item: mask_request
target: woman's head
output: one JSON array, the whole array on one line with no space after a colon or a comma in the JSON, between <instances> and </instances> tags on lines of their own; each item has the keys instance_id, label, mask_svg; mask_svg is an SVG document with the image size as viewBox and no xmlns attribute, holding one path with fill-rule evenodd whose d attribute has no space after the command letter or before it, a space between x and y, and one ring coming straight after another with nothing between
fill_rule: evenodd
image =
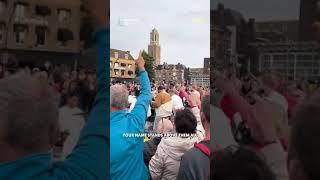
<instances>
[{"instance_id":1,"label":"woman's head","mask_svg":"<svg viewBox=\"0 0 320 180\"><path fill-rule=\"evenodd\" d=\"M184 110L177 111L174 118L175 128L177 133L187 133L192 134L196 132L197 122L197 120L194 114L188 109L184 109Z\"/></svg>"}]
</instances>

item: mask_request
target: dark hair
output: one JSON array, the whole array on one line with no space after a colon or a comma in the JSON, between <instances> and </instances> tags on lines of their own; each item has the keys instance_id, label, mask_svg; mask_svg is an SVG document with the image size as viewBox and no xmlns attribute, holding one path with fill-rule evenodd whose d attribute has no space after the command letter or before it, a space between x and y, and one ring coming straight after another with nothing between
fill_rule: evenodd
<instances>
[{"instance_id":1,"label":"dark hair","mask_svg":"<svg viewBox=\"0 0 320 180\"><path fill-rule=\"evenodd\" d=\"M61 84L64 82L63 78L60 72L57 71L53 73L53 79L54 83Z\"/></svg>"},{"instance_id":2,"label":"dark hair","mask_svg":"<svg viewBox=\"0 0 320 180\"><path fill-rule=\"evenodd\" d=\"M158 89L160 91L166 89L162 86L159 86Z\"/></svg>"},{"instance_id":3,"label":"dark hair","mask_svg":"<svg viewBox=\"0 0 320 180\"><path fill-rule=\"evenodd\" d=\"M177 133L188 133L192 134L196 132L197 122L197 120L193 113L188 109L184 109L176 112L174 120L175 126Z\"/></svg>"},{"instance_id":4,"label":"dark hair","mask_svg":"<svg viewBox=\"0 0 320 180\"><path fill-rule=\"evenodd\" d=\"M201 107L201 112L203 112L205 116L207 121L210 122L210 95L206 95L202 98Z\"/></svg>"},{"instance_id":5,"label":"dark hair","mask_svg":"<svg viewBox=\"0 0 320 180\"><path fill-rule=\"evenodd\" d=\"M288 159L296 159L300 161L307 176L311 180L316 180L320 179L320 173L319 169L320 163L320 154L319 156L320 143L319 139L320 135L320 123L319 119L320 113L320 94L318 93L310 98L310 100L299 106L293 120L293 125L291 133L289 150Z\"/></svg>"},{"instance_id":6,"label":"dark hair","mask_svg":"<svg viewBox=\"0 0 320 180\"><path fill-rule=\"evenodd\" d=\"M247 148L242 147L238 146L230 146L220 151L214 153L211 159L211 179L218 180L246 180L250 179L255 180L276 180L275 176L270 169L264 160L257 155L254 151Z\"/></svg>"}]
</instances>

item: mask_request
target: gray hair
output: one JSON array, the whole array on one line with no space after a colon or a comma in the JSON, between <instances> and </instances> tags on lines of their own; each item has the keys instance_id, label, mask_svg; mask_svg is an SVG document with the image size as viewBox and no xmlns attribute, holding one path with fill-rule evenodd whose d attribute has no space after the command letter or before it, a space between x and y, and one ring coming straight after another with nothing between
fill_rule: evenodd
<instances>
[{"instance_id":1,"label":"gray hair","mask_svg":"<svg viewBox=\"0 0 320 180\"><path fill-rule=\"evenodd\" d=\"M50 145L52 145L52 138L58 130L58 108L55 103L53 93L50 87L46 81L35 78L30 75L23 73L20 73L0 80L0 141L25 151L32 152L42 151L46 148L50 149Z\"/></svg>"},{"instance_id":2,"label":"gray hair","mask_svg":"<svg viewBox=\"0 0 320 180\"><path fill-rule=\"evenodd\" d=\"M110 87L110 106L117 109L121 110L127 108L128 106L128 93L129 93L125 85L121 84L115 84Z\"/></svg>"}]
</instances>

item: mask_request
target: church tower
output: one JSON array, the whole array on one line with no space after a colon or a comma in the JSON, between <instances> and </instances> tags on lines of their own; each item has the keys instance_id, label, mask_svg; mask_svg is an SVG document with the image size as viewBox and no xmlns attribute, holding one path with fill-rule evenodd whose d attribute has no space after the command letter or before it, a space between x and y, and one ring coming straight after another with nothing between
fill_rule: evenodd
<instances>
[{"instance_id":1,"label":"church tower","mask_svg":"<svg viewBox=\"0 0 320 180\"><path fill-rule=\"evenodd\" d=\"M153 57L153 58L155 61L155 65L160 65L161 53L161 49L159 41L159 34L157 30L155 29L153 29L150 34L150 43L148 47L148 54Z\"/></svg>"}]
</instances>

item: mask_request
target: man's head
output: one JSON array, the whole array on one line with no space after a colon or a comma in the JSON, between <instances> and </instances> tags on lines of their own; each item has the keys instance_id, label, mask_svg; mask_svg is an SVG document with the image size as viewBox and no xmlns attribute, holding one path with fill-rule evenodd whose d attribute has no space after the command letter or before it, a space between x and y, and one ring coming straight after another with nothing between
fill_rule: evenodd
<instances>
[{"instance_id":1,"label":"man's head","mask_svg":"<svg viewBox=\"0 0 320 180\"><path fill-rule=\"evenodd\" d=\"M202 98L201 107L201 121L204 128L207 133L210 133L210 95L206 94L208 95L206 95Z\"/></svg>"},{"instance_id":2,"label":"man's head","mask_svg":"<svg viewBox=\"0 0 320 180\"><path fill-rule=\"evenodd\" d=\"M159 93L165 90L165 87L163 86L159 86L158 89L158 93Z\"/></svg>"},{"instance_id":3,"label":"man's head","mask_svg":"<svg viewBox=\"0 0 320 180\"><path fill-rule=\"evenodd\" d=\"M291 133L289 150L288 159L288 167L290 178L292 180L316 180L320 179L320 173L319 169L320 165L320 153L319 155L320 147L320 143L319 139L320 135L320 123L319 119L320 113L320 94L317 94L308 101L303 104L299 107L293 120L293 127Z\"/></svg>"},{"instance_id":4,"label":"man's head","mask_svg":"<svg viewBox=\"0 0 320 180\"><path fill-rule=\"evenodd\" d=\"M48 152L54 144L58 129L58 109L56 106L53 94L47 82L34 78L29 75L23 74L17 74L1 80L0 81L0 141L1 155L9 157L9 161L19 158L22 156L37 153Z\"/></svg>"},{"instance_id":5,"label":"man's head","mask_svg":"<svg viewBox=\"0 0 320 180\"><path fill-rule=\"evenodd\" d=\"M278 88L280 84L279 77L274 73L270 72L266 72L261 76L261 80L263 88L265 91L274 90Z\"/></svg>"},{"instance_id":6,"label":"man's head","mask_svg":"<svg viewBox=\"0 0 320 180\"><path fill-rule=\"evenodd\" d=\"M230 146L226 148L213 154L213 158L211 160L211 179L218 180L246 180L250 179L259 180L275 180L275 177L270 169L264 160L257 155L254 151L241 147L234 146Z\"/></svg>"},{"instance_id":7,"label":"man's head","mask_svg":"<svg viewBox=\"0 0 320 180\"><path fill-rule=\"evenodd\" d=\"M197 120L193 113L188 109L184 109L184 110L177 111L175 115L174 121L177 134L178 133L187 133L192 134L196 132L197 122Z\"/></svg>"},{"instance_id":8,"label":"man's head","mask_svg":"<svg viewBox=\"0 0 320 180\"><path fill-rule=\"evenodd\" d=\"M110 108L111 112L122 110L126 109L128 106L128 91L125 85L119 84L115 84L110 87Z\"/></svg>"},{"instance_id":9,"label":"man's head","mask_svg":"<svg viewBox=\"0 0 320 180\"><path fill-rule=\"evenodd\" d=\"M174 88L172 88L168 90L168 92L171 96L179 94L178 93L178 91Z\"/></svg>"},{"instance_id":10,"label":"man's head","mask_svg":"<svg viewBox=\"0 0 320 180\"><path fill-rule=\"evenodd\" d=\"M78 103L79 101L78 96L77 98L76 94L73 93L73 94L68 95L67 102L69 107L74 108L78 107Z\"/></svg>"}]
</instances>

